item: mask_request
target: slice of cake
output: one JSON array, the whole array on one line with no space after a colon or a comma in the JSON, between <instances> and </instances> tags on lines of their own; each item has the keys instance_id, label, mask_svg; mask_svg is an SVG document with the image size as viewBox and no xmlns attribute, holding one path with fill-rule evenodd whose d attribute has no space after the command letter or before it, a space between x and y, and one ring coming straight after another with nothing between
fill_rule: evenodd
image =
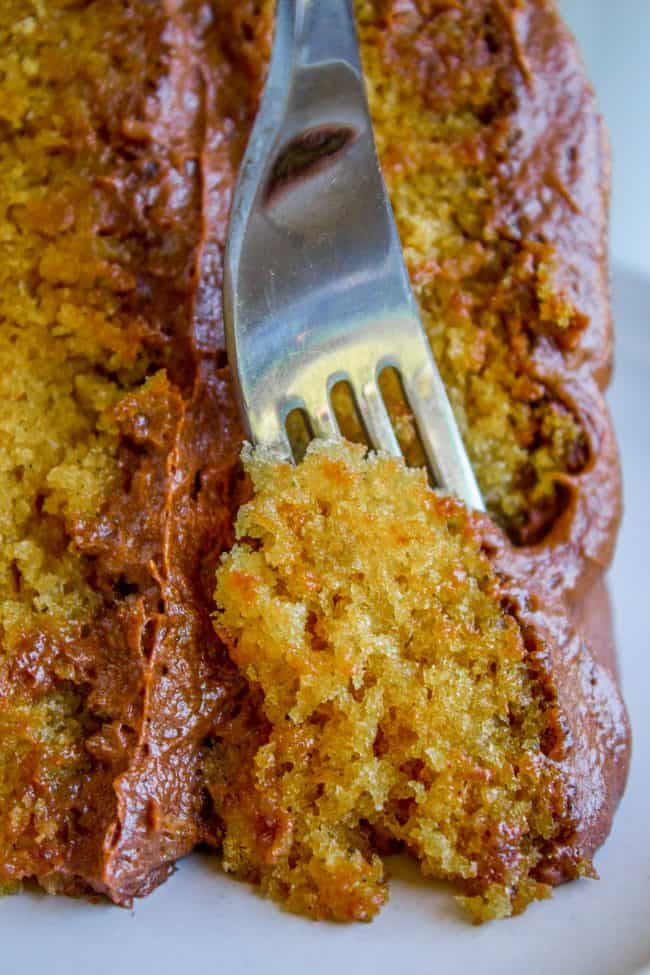
<instances>
[{"instance_id":1,"label":"slice of cake","mask_svg":"<svg viewBox=\"0 0 650 975\"><path fill-rule=\"evenodd\" d=\"M315 442L297 468L257 452L245 461L256 492L236 518L238 541L218 571L216 629L250 684L237 712L215 736L206 765L207 784L223 828L224 867L255 882L292 909L319 918L368 920L386 899L386 876L378 851L396 845L417 857L425 874L454 881L467 908L477 920L508 916L549 892L548 883L593 873L590 858L599 840L604 798L596 783L611 779L611 767L625 755L628 733L621 704L611 709L612 679L538 592L514 584L504 569L510 547L483 518L429 488L424 474L386 456L364 456L364 448Z\"/></svg>"}]
</instances>

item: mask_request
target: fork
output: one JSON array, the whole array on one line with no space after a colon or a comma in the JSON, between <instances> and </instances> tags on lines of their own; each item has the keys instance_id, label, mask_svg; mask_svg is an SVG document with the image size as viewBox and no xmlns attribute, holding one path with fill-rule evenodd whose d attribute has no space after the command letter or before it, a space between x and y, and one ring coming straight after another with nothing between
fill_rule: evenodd
<instances>
[{"instance_id":1,"label":"fork","mask_svg":"<svg viewBox=\"0 0 650 975\"><path fill-rule=\"evenodd\" d=\"M252 442L267 445L286 459L293 458L286 418L297 408L307 417L311 434L328 440L341 437L332 401L332 388L339 382L347 383L371 448L401 457L400 447L380 391L379 376L389 366L397 371L436 485L481 511L484 503L418 313L378 160L367 102L351 0L277 0L275 34L269 71L259 111L242 164L232 204L225 258L224 307L227 347L239 407Z\"/></svg>"}]
</instances>

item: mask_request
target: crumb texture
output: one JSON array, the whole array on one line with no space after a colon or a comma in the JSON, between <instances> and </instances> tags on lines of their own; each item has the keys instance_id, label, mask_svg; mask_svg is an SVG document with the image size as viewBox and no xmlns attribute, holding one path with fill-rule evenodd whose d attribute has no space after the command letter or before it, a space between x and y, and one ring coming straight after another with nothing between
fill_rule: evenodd
<instances>
[{"instance_id":1,"label":"crumb texture","mask_svg":"<svg viewBox=\"0 0 650 975\"><path fill-rule=\"evenodd\" d=\"M433 494L421 473L383 456L364 457L360 446L314 444L297 469L255 454L246 461L256 494L237 516L238 543L224 559L218 574L216 626L232 657L249 679L251 698L228 732L214 743L208 766L211 793L224 825L225 868L257 882L291 908L317 917L369 919L386 899L385 872L376 850L396 844L412 852L427 875L455 880L464 903L477 919L507 916L549 890L535 880L535 869L568 816L561 772L542 750L546 718L542 685L531 678L521 629L509 611L470 516L456 501Z\"/></svg>"},{"instance_id":2,"label":"crumb texture","mask_svg":"<svg viewBox=\"0 0 650 975\"><path fill-rule=\"evenodd\" d=\"M204 43L212 45L214 79L225 59L220 29L230 30L225 15L218 25L200 4L98 3L6 1L0 14L0 884L34 876L50 890L97 890L123 903L164 879L174 859L191 849L198 837L201 797L196 786L201 724L218 704L224 683L202 657L216 642L209 618L214 563L231 530L241 436L226 370L220 321L213 320L226 213L222 186L209 195L200 166L211 166L231 185L239 143L221 137L223 105L213 104L210 137L223 154L208 156L201 76L193 67ZM250 78L245 67L218 76L220 101L232 106L231 80L239 98L238 125L244 127ZM203 559L212 559L207 590L202 590ZM172 475L177 464L184 472L178 488Z\"/></svg>"},{"instance_id":3,"label":"crumb texture","mask_svg":"<svg viewBox=\"0 0 650 975\"><path fill-rule=\"evenodd\" d=\"M531 224L506 227L506 206L512 198L509 161L523 151L515 114L527 88L518 47L512 44L525 19L519 2L491 3L480 0L430 5L412 0L357 0L357 8L364 68L379 153L412 281L425 325L489 511L516 543L538 542L554 524L564 504L559 481L581 471L588 459L588 439L579 418L535 362L535 349L548 341L566 356L575 344L589 321L560 275L564 256ZM389 386L386 396L397 419L402 440L416 462L419 453L411 417ZM538 173L545 205L556 204L564 184L550 162L550 171ZM570 205L560 198L561 208L570 213Z\"/></svg>"},{"instance_id":4,"label":"crumb texture","mask_svg":"<svg viewBox=\"0 0 650 975\"><path fill-rule=\"evenodd\" d=\"M112 220L105 181L115 175L116 161L108 131L98 137L101 115L113 113L113 126L127 108L128 96L121 84L121 74L102 38L116 27L117 5L108 3L103 22L69 4L48 4L47 17L38 4L7 1L0 12L0 636L1 755L0 760L0 844L5 874L30 875L39 859L45 874L61 865L60 837L70 825L69 813L91 760L83 748L89 718L81 691L75 691L75 666L60 659L42 683L22 679L26 633L41 631L40 643L33 649L32 670L38 670L37 657L50 642L45 631L60 628L71 634L92 619L102 601L89 578L86 564L71 542L71 526L76 519L93 517L118 481L116 457L119 436L110 411L125 388L141 379L143 323L133 312L133 244ZM126 68L136 87L143 83L141 43L134 37ZM93 105L92 88L101 75L106 98Z\"/></svg>"}]
</instances>

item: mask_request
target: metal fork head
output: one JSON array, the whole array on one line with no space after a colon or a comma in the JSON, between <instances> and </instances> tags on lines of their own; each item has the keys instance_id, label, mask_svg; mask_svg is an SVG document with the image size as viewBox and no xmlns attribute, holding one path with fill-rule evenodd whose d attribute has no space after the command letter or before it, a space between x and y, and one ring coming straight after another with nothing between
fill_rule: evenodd
<instances>
[{"instance_id":1,"label":"metal fork head","mask_svg":"<svg viewBox=\"0 0 650 975\"><path fill-rule=\"evenodd\" d=\"M349 382L372 447L398 456L400 449L378 385L379 374L389 365L397 370L418 426L420 438L437 483L475 508L484 506L441 380L421 324L376 153L359 56L351 0L278 0L272 58L261 107L249 142L232 205L225 264L224 305L228 350L241 411L252 440L291 457L285 419L296 408L306 411L314 436L336 438L340 434L330 398L332 387L342 379Z\"/></svg>"}]
</instances>

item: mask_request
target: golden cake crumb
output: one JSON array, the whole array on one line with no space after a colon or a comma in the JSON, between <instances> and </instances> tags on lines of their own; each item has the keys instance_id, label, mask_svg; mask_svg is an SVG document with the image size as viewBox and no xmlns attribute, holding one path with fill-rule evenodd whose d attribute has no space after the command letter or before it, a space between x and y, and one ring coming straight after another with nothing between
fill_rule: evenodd
<instances>
[{"instance_id":1,"label":"golden cake crumb","mask_svg":"<svg viewBox=\"0 0 650 975\"><path fill-rule=\"evenodd\" d=\"M570 346L587 322L558 286L553 245L526 239L516 241L497 231L501 189L499 174L511 137L506 120L517 100L509 43L504 38L504 19L515 2L503 3L503 15L483 2L442 4L430 11L426 4L357 0L356 6L364 70L379 155L423 321L489 511L516 543L536 542L552 527L562 503L557 475L579 471L587 460L587 441L578 418L537 375L531 357L537 336L547 334L562 347ZM411 415L404 415L389 388L389 403L395 403L400 439L414 463L421 460ZM427 51L431 61L421 62Z\"/></svg>"},{"instance_id":2,"label":"golden cake crumb","mask_svg":"<svg viewBox=\"0 0 650 975\"><path fill-rule=\"evenodd\" d=\"M560 772L541 750L545 719L542 699L528 671L522 631L509 612L471 516L459 502L432 492L422 471L408 470L400 460L366 453L359 445L313 443L297 468L250 450L245 458L255 494L237 515L237 543L218 570L216 627L233 660L248 677L251 697L213 748L206 773L216 810L224 825L224 868L260 883L269 894L316 918L370 919L386 899L386 875L377 850L395 842L411 851L426 874L455 881L466 907L478 921L510 915L549 891L533 878L542 845L555 837L563 800Z\"/></svg>"},{"instance_id":3,"label":"golden cake crumb","mask_svg":"<svg viewBox=\"0 0 650 975\"><path fill-rule=\"evenodd\" d=\"M75 4L26 4L20 0L8 0L0 10L0 399L0 863L8 878L27 874L40 857L43 871L60 868L60 855L52 853L69 826L62 811L72 805L90 759L84 745L89 717L80 693L74 692L74 667L57 660L47 678L21 687L18 662L33 633L46 663L33 669L43 675L56 655L47 653L49 635L91 625L104 599L89 579L89 566L70 538L76 519L93 517L120 481L117 458L120 441L112 409L127 390L140 385L149 363L142 347L147 328L132 306L137 281L131 270L142 245L125 232L108 201L118 162L99 120L92 84L101 77L106 98L112 99L116 126L130 96L123 83L144 86L147 66L135 42L117 64L104 41L105 35L125 27L122 5L104 4L102 17Z\"/></svg>"}]
</instances>

